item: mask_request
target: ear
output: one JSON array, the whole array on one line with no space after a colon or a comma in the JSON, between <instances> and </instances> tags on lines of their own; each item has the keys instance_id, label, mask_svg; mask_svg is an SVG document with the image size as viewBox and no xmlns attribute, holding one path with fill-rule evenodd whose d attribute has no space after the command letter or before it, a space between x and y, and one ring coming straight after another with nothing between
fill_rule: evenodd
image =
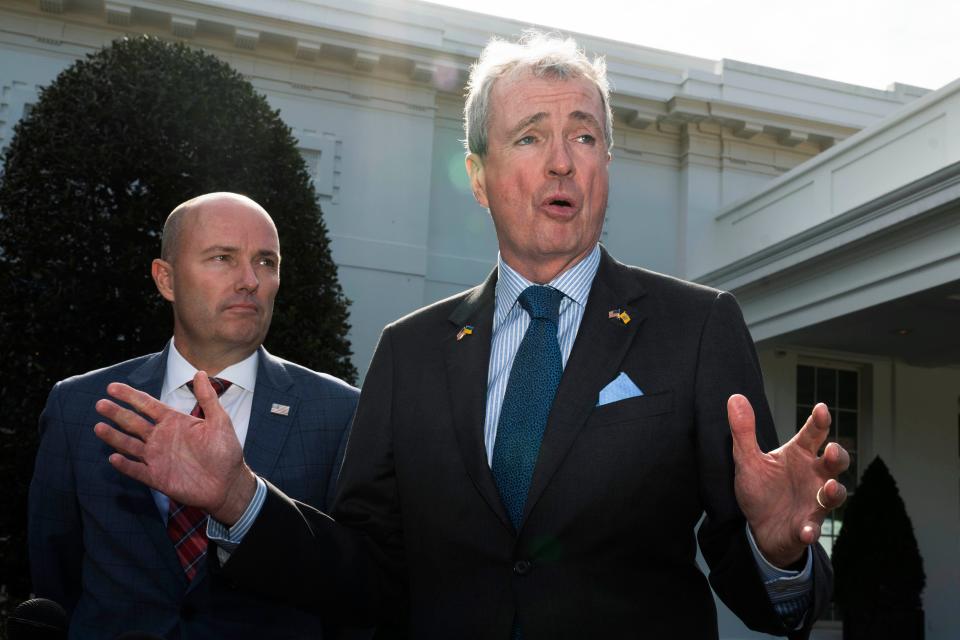
<instances>
[{"instance_id":1,"label":"ear","mask_svg":"<svg viewBox=\"0 0 960 640\"><path fill-rule=\"evenodd\" d=\"M173 269L171 264L161 259L154 259L151 266L151 274L157 288L161 295L170 302L174 302L174 278Z\"/></svg>"},{"instance_id":2,"label":"ear","mask_svg":"<svg viewBox=\"0 0 960 640\"><path fill-rule=\"evenodd\" d=\"M478 203L485 208L489 208L489 204L486 191L483 161L479 154L471 153L466 158L465 163L474 196Z\"/></svg>"}]
</instances>

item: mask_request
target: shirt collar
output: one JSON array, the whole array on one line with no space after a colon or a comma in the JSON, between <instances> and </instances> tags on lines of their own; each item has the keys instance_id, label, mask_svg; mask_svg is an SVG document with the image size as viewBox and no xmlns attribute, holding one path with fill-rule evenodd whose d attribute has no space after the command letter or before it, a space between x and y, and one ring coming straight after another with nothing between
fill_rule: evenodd
<instances>
[{"instance_id":1,"label":"shirt collar","mask_svg":"<svg viewBox=\"0 0 960 640\"><path fill-rule=\"evenodd\" d=\"M601 255L598 243L590 253L575 265L561 273L547 284L563 293L565 297L582 307L586 304L594 277L598 269ZM498 327L516 303L521 292L534 283L526 279L504 261L502 255L498 255L498 277L495 292L495 304L494 327Z\"/></svg>"},{"instance_id":2,"label":"shirt collar","mask_svg":"<svg viewBox=\"0 0 960 640\"><path fill-rule=\"evenodd\" d=\"M179 352L176 347L175 340L171 339L168 353L166 369L162 395L182 386L193 379L197 369L186 360ZM233 384L247 391L253 392L255 388L258 364L258 352L255 351L245 359L229 366L219 373L217 377L228 380Z\"/></svg>"}]
</instances>

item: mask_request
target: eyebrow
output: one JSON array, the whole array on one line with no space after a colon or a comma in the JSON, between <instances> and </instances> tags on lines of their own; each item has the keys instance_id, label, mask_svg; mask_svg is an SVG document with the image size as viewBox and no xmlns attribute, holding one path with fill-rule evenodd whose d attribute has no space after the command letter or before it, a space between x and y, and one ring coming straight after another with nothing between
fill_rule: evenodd
<instances>
[{"instance_id":1,"label":"eyebrow","mask_svg":"<svg viewBox=\"0 0 960 640\"><path fill-rule=\"evenodd\" d=\"M518 124L509 130L508 137L513 138L526 128L539 122L550 116L547 112L539 112L521 120ZM601 129L600 123L591 113L577 110L570 113L568 117L571 119L582 122L595 127Z\"/></svg>"},{"instance_id":2,"label":"eyebrow","mask_svg":"<svg viewBox=\"0 0 960 640\"><path fill-rule=\"evenodd\" d=\"M226 245L215 245L205 248L203 253L235 253L239 251L238 247ZM262 249L257 252L257 256L269 256L279 258L279 253L271 249Z\"/></svg>"},{"instance_id":3,"label":"eyebrow","mask_svg":"<svg viewBox=\"0 0 960 640\"><path fill-rule=\"evenodd\" d=\"M213 245L208 247L203 250L204 253L231 253L239 251L239 247L224 245Z\"/></svg>"},{"instance_id":4,"label":"eyebrow","mask_svg":"<svg viewBox=\"0 0 960 640\"><path fill-rule=\"evenodd\" d=\"M600 130L601 126L599 122L591 113L580 111L574 111L570 113L570 117L574 119L588 124L596 127Z\"/></svg>"},{"instance_id":5,"label":"eyebrow","mask_svg":"<svg viewBox=\"0 0 960 640\"><path fill-rule=\"evenodd\" d=\"M521 120L519 123L509 130L508 137L512 138L519 134L524 129L531 125L535 124L548 117L547 112L539 112Z\"/></svg>"}]
</instances>

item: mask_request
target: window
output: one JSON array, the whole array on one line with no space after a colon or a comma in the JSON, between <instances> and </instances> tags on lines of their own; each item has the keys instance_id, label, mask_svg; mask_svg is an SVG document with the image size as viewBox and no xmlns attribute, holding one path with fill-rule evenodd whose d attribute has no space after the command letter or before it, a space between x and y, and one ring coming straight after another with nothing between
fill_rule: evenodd
<instances>
[{"instance_id":1,"label":"window","mask_svg":"<svg viewBox=\"0 0 960 640\"><path fill-rule=\"evenodd\" d=\"M857 468L858 430L861 421L860 398L860 371L853 368L837 368L802 364L797 366L796 411L798 430L803 425L817 403L821 402L827 405L833 420L827 442L836 441L850 453L851 461L849 469L837 479L847 487L848 497L854 493L858 476ZM832 555L833 544L842 529L845 504L826 515L821 530L820 542L828 554ZM840 619L832 605L823 618L828 619Z\"/></svg>"},{"instance_id":2,"label":"window","mask_svg":"<svg viewBox=\"0 0 960 640\"><path fill-rule=\"evenodd\" d=\"M857 476L857 451L860 416L859 399L859 372L855 369L843 369L806 365L799 365L797 369L797 430L803 425L816 403L821 402L827 405L832 417L831 431L827 441L836 441L849 452L851 457L850 468L838 478L846 487L849 495L855 491ZM843 506L828 515L823 524L821 542L828 554L832 552L832 545L842 526Z\"/></svg>"}]
</instances>

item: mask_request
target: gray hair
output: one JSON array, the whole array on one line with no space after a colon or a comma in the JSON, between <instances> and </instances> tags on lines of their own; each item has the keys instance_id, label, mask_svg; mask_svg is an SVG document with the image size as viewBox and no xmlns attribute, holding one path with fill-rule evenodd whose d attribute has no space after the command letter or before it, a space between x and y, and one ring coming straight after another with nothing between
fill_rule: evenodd
<instances>
[{"instance_id":1,"label":"gray hair","mask_svg":"<svg viewBox=\"0 0 960 640\"><path fill-rule=\"evenodd\" d=\"M553 78L562 80L584 78L593 82L598 89L605 112L604 135L608 151L613 147L613 120L609 97L610 86L606 76L606 63L604 57L598 56L591 61L573 39L544 33L534 30L526 30L518 42L509 42L495 37L487 44L478 60L472 65L469 78L464 113L465 144L468 153L484 156L488 147L487 129L490 111L490 95L493 85L498 79L517 73L528 72L539 78Z\"/></svg>"}]
</instances>

